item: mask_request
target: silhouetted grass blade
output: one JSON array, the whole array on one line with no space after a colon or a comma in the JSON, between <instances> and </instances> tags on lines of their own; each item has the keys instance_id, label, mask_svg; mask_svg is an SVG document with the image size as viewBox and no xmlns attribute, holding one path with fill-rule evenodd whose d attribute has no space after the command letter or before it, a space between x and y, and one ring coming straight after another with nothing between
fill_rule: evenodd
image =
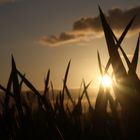
<instances>
[{"instance_id":1,"label":"silhouetted grass blade","mask_svg":"<svg viewBox=\"0 0 140 140\"><path fill-rule=\"evenodd\" d=\"M71 62L71 60L70 60L67 66L64 78L63 84L63 88L61 98L61 103L63 107L64 99L64 93L66 86L68 75Z\"/></svg>"},{"instance_id":2,"label":"silhouetted grass blade","mask_svg":"<svg viewBox=\"0 0 140 140\"><path fill-rule=\"evenodd\" d=\"M140 35L139 35L136 47L134 55L131 63L131 68L130 66L129 71L131 71L135 73L136 71L137 66L138 62L139 52L139 43Z\"/></svg>"},{"instance_id":3,"label":"silhouetted grass blade","mask_svg":"<svg viewBox=\"0 0 140 140\"><path fill-rule=\"evenodd\" d=\"M30 80L28 80L23 76L25 75L22 75L18 70L18 73L21 78L21 80L22 78L24 82L27 87L33 91L33 94L34 92L37 96L37 97L41 98L41 96L37 89L28 81Z\"/></svg>"},{"instance_id":4,"label":"silhouetted grass blade","mask_svg":"<svg viewBox=\"0 0 140 140\"><path fill-rule=\"evenodd\" d=\"M48 89L49 89L48 85L49 85L50 74L50 70L49 68L45 82L45 83L44 96L47 96L45 95L49 96L47 95L48 93Z\"/></svg>"},{"instance_id":5,"label":"silhouetted grass blade","mask_svg":"<svg viewBox=\"0 0 140 140\"><path fill-rule=\"evenodd\" d=\"M100 7L99 7L101 22L102 20L102 25L104 32L107 44L109 54L111 61L111 63L113 67L114 73L117 79L118 79L123 76L126 76L127 74L124 66L121 59L119 54L118 51L118 50L115 46L115 42L113 37L112 36L111 28L109 26Z\"/></svg>"},{"instance_id":6,"label":"silhouetted grass blade","mask_svg":"<svg viewBox=\"0 0 140 140\"><path fill-rule=\"evenodd\" d=\"M85 94L90 108L91 107L92 107L89 97L86 87L85 81L84 80L84 84Z\"/></svg>"},{"instance_id":7,"label":"silhouetted grass blade","mask_svg":"<svg viewBox=\"0 0 140 140\"><path fill-rule=\"evenodd\" d=\"M130 62L122 47L121 48L121 44L123 40L130 28L132 24L135 19L136 16L134 16L130 21L123 32L119 39L120 40L118 40L113 32L109 26L112 35L116 41L116 43L115 47L120 48L120 50L121 50L124 57L129 68L130 66ZM105 72L109 70L108 69L111 63L111 58L109 58L109 60L105 69Z\"/></svg>"},{"instance_id":8,"label":"silhouetted grass blade","mask_svg":"<svg viewBox=\"0 0 140 140\"><path fill-rule=\"evenodd\" d=\"M98 50L97 52L98 60L99 68L101 75L102 76L103 76L103 72L102 67L100 56Z\"/></svg>"},{"instance_id":9,"label":"silhouetted grass blade","mask_svg":"<svg viewBox=\"0 0 140 140\"><path fill-rule=\"evenodd\" d=\"M52 81L51 83L51 88L52 94L53 106L55 106L55 95L53 85Z\"/></svg>"},{"instance_id":10,"label":"silhouetted grass blade","mask_svg":"<svg viewBox=\"0 0 140 140\"><path fill-rule=\"evenodd\" d=\"M4 104L5 114L8 115L9 111L9 103L10 95L9 94L11 90L12 85L13 75L12 71L11 71L9 79L7 85L7 89L5 93L6 95L5 94Z\"/></svg>"},{"instance_id":11,"label":"silhouetted grass blade","mask_svg":"<svg viewBox=\"0 0 140 140\"><path fill-rule=\"evenodd\" d=\"M13 56L12 57L12 66L13 80L13 90L16 103L16 105L19 115L19 116L22 121L23 115L23 111L21 103L20 91L20 87L18 78L16 66Z\"/></svg>"},{"instance_id":12,"label":"silhouetted grass blade","mask_svg":"<svg viewBox=\"0 0 140 140\"><path fill-rule=\"evenodd\" d=\"M70 92L66 84L66 87L65 87L67 95L71 101L71 102L73 105L74 106L75 106L75 102L73 100Z\"/></svg>"},{"instance_id":13,"label":"silhouetted grass blade","mask_svg":"<svg viewBox=\"0 0 140 140\"><path fill-rule=\"evenodd\" d=\"M64 78L63 91L64 93L64 89L67 82L68 75L71 62L71 60L70 60L67 66L67 67Z\"/></svg>"},{"instance_id":14,"label":"silhouetted grass blade","mask_svg":"<svg viewBox=\"0 0 140 140\"><path fill-rule=\"evenodd\" d=\"M0 89L9 95L14 98L14 97L13 93L9 91L4 87L0 84Z\"/></svg>"},{"instance_id":15,"label":"silhouetted grass blade","mask_svg":"<svg viewBox=\"0 0 140 140\"><path fill-rule=\"evenodd\" d=\"M117 45L119 47L127 33L132 25L136 17L135 15L130 21L123 32L120 38L119 39L118 41L117 39L113 32L112 33L113 36L117 43L116 47Z\"/></svg>"}]
</instances>

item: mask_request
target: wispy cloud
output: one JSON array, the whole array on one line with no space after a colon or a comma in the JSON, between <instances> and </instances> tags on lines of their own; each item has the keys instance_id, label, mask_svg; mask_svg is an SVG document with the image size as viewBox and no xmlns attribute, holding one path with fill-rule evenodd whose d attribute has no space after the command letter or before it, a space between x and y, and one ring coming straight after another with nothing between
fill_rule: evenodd
<instances>
[{"instance_id":1,"label":"wispy cloud","mask_svg":"<svg viewBox=\"0 0 140 140\"><path fill-rule=\"evenodd\" d=\"M0 5L5 5L8 4L13 3L17 0L0 0Z\"/></svg>"},{"instance_id":2,"label":"wispy cloud","mask_svg":"<svg viewBox=\"0 0 140 140\"><path fill-rule=\"evenodd\" d=\"M95 16L97 17L83 17L73 23L73 27L71 31L63 32L57 35L46 36L41 38L40 41L42 43L51 46L57 46L65 44L74 43L81 41L81 40L86 41L90 40L91 38L100 37L101 37L102 33L102 29L99 16ZM107 14L106 17L110 25L113 29L113 30L118 31L123 30L124 28L132 17L135 15L137 15L136 19L130 31L131 31L131 34L134 33L140 29L140 6L139 6L128 9L124 10L123 10L119 8L110 9Z\"/></svg>"},{"instance_id":3,"label":"wispy cloud","mask_svg":"<svg viewBox=\"0 0 140 140\"><path fill-rule=\"evenodd\" d=\"M97 38L97 35L90 31L87 31L85 32L81 30L82 31L75 31L67 32L63 32L58 35L52 35L48 37L48 36L41 37L39 41L41 44L48 45L51 47L55 47L66 44L78 43L82 41L88 41L94 38L95 38L95 35Z\"/></svg>"}]
</instances>

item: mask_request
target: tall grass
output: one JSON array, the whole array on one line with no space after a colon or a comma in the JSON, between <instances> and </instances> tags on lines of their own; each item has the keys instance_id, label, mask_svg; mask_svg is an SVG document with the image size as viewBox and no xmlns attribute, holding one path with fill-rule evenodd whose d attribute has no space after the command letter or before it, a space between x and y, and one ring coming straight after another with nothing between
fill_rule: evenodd
<instances>
[{"instance_id":1,"label":"tall grass","mask_svg":"<svg viewBox=\"0 0 140 140\"><path fill-rule=\"evenodd\" d=\"M107 22L103 12L99 6L100 15L105 38L107 43L107 47L109 55L109 59L104 70L102 66L101 58L99 52L97 52L97 56L99 65L99 69L102 77L105 74L109 74L108 70L111 65L112 67L112 74L114 75L115 79L112 86L115 97L112 97L111 91L109 88L105 88L101 83L99 89L94 107L91 103L91 100L87 89L89 88L91 81L87 85L84 80L82 83L83 87L82 91L79 96L78 100L72 97L72 93L69 89L67 83L69 71L70 70L71 60L69 61L64 75L63 86L62 90L59 90L56 95L52 82L50 82L50 70L48 70L46 78L44 82L45 87L42 95L35 87L26 77L26 76L19 71L17 67L13 55L12 58L12 62L11 71L8 82L6 88L0 84L0 89L4 95L4 99L0 101L2 108L0 115L0 139L5 140L23 140L27 139L66 140L75 140L79 139L81 140L90 139L101 140L105 139L110 140L123 140L140 139L140 108L139 110L140 102L140 81L137 75L136 70L138 64L139 48L139 43L140 35L138 38L135 51L133 56L132 61L129 60L121 45L122 42L135 19L135 15L129 22L118 40ZM87 100L87 104L88 108L86 112L83 111L82 101L84 96L85 96ZM125 59L126 63L128 67L128 72L126 69L120 56L119 48ZM26 85L31 92L23 93L22 88L23 85Z\"/></svg>"}]
</instances>

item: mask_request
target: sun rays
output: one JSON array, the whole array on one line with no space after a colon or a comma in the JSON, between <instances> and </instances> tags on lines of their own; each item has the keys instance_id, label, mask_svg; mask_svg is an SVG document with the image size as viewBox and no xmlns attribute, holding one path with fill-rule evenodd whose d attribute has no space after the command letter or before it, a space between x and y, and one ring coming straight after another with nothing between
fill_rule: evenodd
<instances>
[{"instance_id":1,"label":"sun rays","mask_svg":"<svg viewBox=\"0 0 140 140\"><path fill-rule=\"evenodd\" d=\"M103 75L100 79L101 84L106 88L111 88L112 86L112 79L109 75L105 74L106 75Z\"/></svg>"}]
</instances>

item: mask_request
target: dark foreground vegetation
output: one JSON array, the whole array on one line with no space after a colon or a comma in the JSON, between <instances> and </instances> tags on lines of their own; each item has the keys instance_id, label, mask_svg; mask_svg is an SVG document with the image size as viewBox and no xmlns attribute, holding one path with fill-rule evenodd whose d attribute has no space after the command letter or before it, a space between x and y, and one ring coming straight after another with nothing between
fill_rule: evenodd
<instances>
[{"instance_id":1,"label":"dark foreground vegetation","mask_svg":"<svg viewBox=\"0 0 140 140\"><path fill-rule=\"evenodd\" d=\"M29 140L33 139L42 140L84 140L88 139L99 140L125 140L140 139L140 81L136 73L139 51L139 37L138 39L135 51L131 62L121 46L121 44L124 38L132 24L135 18L134 16L127 25L119 39L117 39L107 22L101 9L99 8L102 25L107 43L107 47L109 55L109 59L104 69L102 68L101 59L98 51L98 59L100 72L102 76L105 74L109 74L108 70L111 65L112 69L113 84L112 86L114 94L113 98L109 88L105 88L102 84L100 84L94 108L91 104L90 98L88 94L87 90L90 85L83 82L84 88L77 101L73 97L72 99L72 94L67 86L67 81L70 65L69 61L64 78L63 83L63 87L58 94L54 94L53 85L49 80L50 74L50 69L48 72L45 82L45 88L42 95L30 82L17 68L13 56L12 59L12 68L10 76L6 87L0 85L0 88L3 94L3 98L0 102L1 109L0 116L0 140ZM87 100L87 106L88 108L86 112L83 112L82 104L83 96L85 96ZM21 91L23 85L25 85L33 92L22 94L22 89ZM127 71L122 61L120 55L122 54L127 64L128 69Z\"/></svg>"}]
</instances>

